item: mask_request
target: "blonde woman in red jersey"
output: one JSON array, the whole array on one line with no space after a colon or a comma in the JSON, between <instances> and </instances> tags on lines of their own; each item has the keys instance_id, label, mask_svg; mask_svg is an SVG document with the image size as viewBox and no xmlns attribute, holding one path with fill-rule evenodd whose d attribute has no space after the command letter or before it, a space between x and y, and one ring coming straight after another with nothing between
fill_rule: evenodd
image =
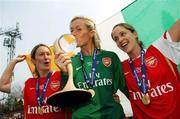
<instances>
[{"instance_id":1,"label":"blonde woman in red jersey","mask_svg":"<svg viewBox=\"0 0 180 119\"><path fill-rule=\"evenodd\" d=\"M19 93L23 93L22 95L24 100L24 114L26 119L70 119L71 117L71 113L69 110L65 109L61 109L58 107L54 107L46 103L47 99L47 97L51 95L51 94L60 90L61 88L61 80L60 73L61 72L57 71L54 72L50 70L51 64L51 52L48 46L47 46L43 44L38 44L38 45L34 47L31 53L31 55L32 61L35 66L35 70L37 74L37 78L30 78L26 81L22 92L20 90ZM16 64L25 60L25 55L19 55L11 61L6 69L3 74L0 81L0 91L6 92L7 93L11 93L11 88L16 86L12 85L11 84L10 79L12 75L13 70Z\"/></svg>"},{"instance_id":2,"label":"blonde woman in red jersey","mask_svg":"<svg viewBox=\"0 0 180 119\"><path fill-rule=\"evenodd\" d=\"M176 20L178 21L166 32L162 36L146 49L143 49L142 44L139 40L136 30L130 25L125 23L121 23L114 26L111 36L119 48L128 54L129 58L123 62L123 66L124 72L126 79L126 83L128 87L133 113L135 119L179 119L180 117L180 76L178 71L177 66L180 62L180 20Z\"/></svg>"}]
</instances>

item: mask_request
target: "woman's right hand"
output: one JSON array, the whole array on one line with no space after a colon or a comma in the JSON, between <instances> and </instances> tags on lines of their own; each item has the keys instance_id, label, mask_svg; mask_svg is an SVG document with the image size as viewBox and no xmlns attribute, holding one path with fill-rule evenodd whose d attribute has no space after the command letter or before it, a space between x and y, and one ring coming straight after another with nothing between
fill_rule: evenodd
<instances>
[{"instance_id":1,"label":"woman's right hand","mask_svg":"<svg viewBox=\"0 0 180 119\"><path fill-rule=\"evenodd\" d=\"M18 55L17 57L13 58L14 59L11 61L16 63L24 61L26 57L25 55Z\"/></svg>"},{"instance_id":2,"label":"woman's right hand","mask_svg":"<svg viewBox=\"0 0 180 119\"><path fill-rule=\"evenodd\" d=\"M11 85L11 79L12 73L16 64L16 63L24 61L26 57L25 55L18 55L17 57L13 58L9 64L6 68L0 79L0 91L7 93L10 93Z\"/></svg>"},{"instance_id":3,"label":"woman's right hand","mask_svg":"<svg viewBox=\"0 0 180 119\"><path fill-rule=\"evenodd\" d=\"M59 67L62 72L67 73L68 73L67 66L70 62L71 64L71 58L67 55L68 54L63 52L59 52L55 54L55 62L58 67Z\"/></svg>"}]
</instances>

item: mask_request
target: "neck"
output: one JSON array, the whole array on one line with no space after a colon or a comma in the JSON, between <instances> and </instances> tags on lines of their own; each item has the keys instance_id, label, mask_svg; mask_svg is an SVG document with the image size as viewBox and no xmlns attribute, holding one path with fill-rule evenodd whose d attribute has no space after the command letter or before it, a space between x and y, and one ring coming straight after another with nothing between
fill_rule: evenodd
<instances>
[{"instance_id":1,"label":"neck","mask_svg":"<svg viewBox=\"0 0 180 119\"><path fill-rule=\"evenodd\" d=\"M47 77L47 76L50 71L49 70L47 71L40 71L39 73L40 77Z\"/></svg>"},{"instance_id":2,"label":"neck","mask_svg":"<svg viewBox=\"0 0 180 119\"><path fill-rule=\"evenodd\" d=\"M88 47L85 47L81 48L81 51L84 56L92 56L95 48L93 44L92 46Z\"/></svg>"},{"instance_id":3,"label":"neck","mask_svg":"<svg viewBox=\"0 0 180 119\"><path fill-rule=\"evenodd\" d=\"M132 59L136 58L140 55L141 51L141 47L137 46L139 47L135 47L132 51L133 52L131 52L127 55Z\"/></svg>"}]
</instances>

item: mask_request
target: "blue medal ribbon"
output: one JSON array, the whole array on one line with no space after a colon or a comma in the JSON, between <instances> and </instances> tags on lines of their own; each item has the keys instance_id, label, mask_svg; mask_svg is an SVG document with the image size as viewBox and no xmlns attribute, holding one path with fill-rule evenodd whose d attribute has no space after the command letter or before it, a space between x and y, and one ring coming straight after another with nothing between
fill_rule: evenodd
<instances>
[{"instance_id":1,"label":"blue medal ribbon","mask_svg":"<svg viewBox=\"0 0 180 119\"><path fill-rule=\"evenodd\" d=\"M133 62L131 58L128 60L128 61L130 65L131 70L133 73L134 78L136 81L139 88L143 94L146 94L148 90L147 83L146 73L146 69L144 59L145 52L142 48L141 50L141 66L142 80L140 80L137 74L137 72L133 64Z\"/></svg>"},{"instance_id":2,"label":"blue medal ribbon","mask_svg":"<svg viewBox=\"0 0 180 119\"><path fill-rule=\"evenodd\" d=\"M47 91L47 87L52 74L52 72L49 72L46 78L46 81L44 87L42 91L42 96L40 96L40 92L39 83L40 78L37 79L36 84L36 94L39 107L40 106L42 106L45 98L44 95L45 97L45 92Z\"/></svg>"},{"instance_id":3,"label":"blue medal ribbon","mask_svg":"<svg viewBox=\"0 0 180 119\"><path fill-rule=\"evenodd\" d=\"M87 85L92 88L95 82L96 76L95 77L96 71L96 61L97 49L95 49L93 53L93 59L91 73L91 79L89 78L84 66L84 60L82 52L80 52L80 59L82 67L83 75Z\"/></svg>"}]
</instances>

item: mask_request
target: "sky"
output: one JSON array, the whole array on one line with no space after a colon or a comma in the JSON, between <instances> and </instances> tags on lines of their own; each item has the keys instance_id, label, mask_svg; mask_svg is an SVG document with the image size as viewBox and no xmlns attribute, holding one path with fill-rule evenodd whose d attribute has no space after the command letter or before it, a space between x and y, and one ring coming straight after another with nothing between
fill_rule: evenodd
<instances>
[{"instance_id":1,"label":"sky","mask_svg":"<svg viewBox=\"0 0 180 119\"><path fill-rule=\"evenodd\" d=\"M43 43L51 46L53 42L63 34L69 33L69 23L71 19L75 16L86 16L94 20L97 25L101 25L103 23L108 19L114 15L120 12L120 10L135 0L0 0L0 33L4 31L8 31L16 27L16 24L18 21L21 34L22 40L16 39L16 43L15 56L19 54L29 54L31 50L35 45L39 43ZM25 81L21 81L26 79L31 76L31 72L27 70L28 68L26 62L18 63L15 68L14 79L20 81L21 84ZM0 74L1 76L7 64L8 48L3 46L4 37L6 36L0 35ZM100 41L106 46L113 41ZM2 96L0 92L0 100Z\"/></svg>"}]
</instances>

